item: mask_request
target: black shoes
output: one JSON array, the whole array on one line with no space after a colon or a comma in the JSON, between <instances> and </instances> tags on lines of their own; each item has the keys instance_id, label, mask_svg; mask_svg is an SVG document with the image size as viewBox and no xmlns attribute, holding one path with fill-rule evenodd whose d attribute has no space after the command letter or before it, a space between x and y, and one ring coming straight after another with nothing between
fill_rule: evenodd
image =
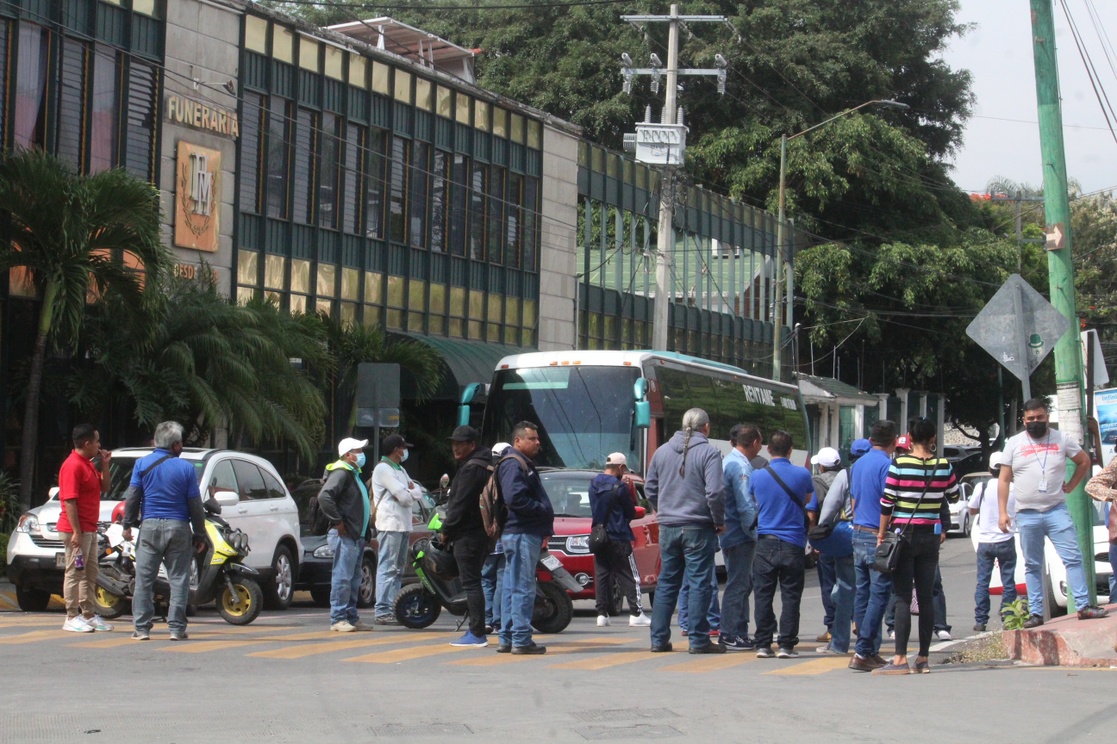
<instances>
[{"instance_id":1,"label":"black shoes","mask_svg":"<svg viewBox=\"0 0 1117 744\"><path fill-rule=\"evenodd\" d=\"M1094 605L1091 605L1078 610L1077 614L1078 620L1095 619L1103 618L1108 616L1108 610Z\"/></svg>"},{"instance_id":2,"label":"black shoes","mask_svg":"<svg viewBox=\"0 0 1117 744\"><path fill-rule=\"evenodd\" d=\"M1043 617L1039 615L1031 615L1023 624L1023 629L1032 629L1043 625L1044 623Z\"/></svg>"},{"instance_id":3,"label":"black shoes","mask_svg":"<svg viewBox=\"0 0 1117 744\"><path fill-rule=\"evenodd\" d=\"M669 652L673 651L672 643L668 642L661 645L652 645L650 649L651 653L662 653Z\"/></svg>"},{"instance_id":4,"label":"black shoes","mask_svg":"<svg viewBox=\"0 0 1117 744\"><path fill-rule=\"evenodd\" d=\"M514 655L541 655L546 653L546 647L532 642L531 644L522 646L513 646L510 652Z\"/></svg>"},{"instance_id":5,"label":"black shoes","mask_svg":"<svg viewBox=\"0 0 1117 744\"><path fill-rule=\"evenodd\" d=\"M727 650L725 646L719 643L712 643L707 645L698 647L692 647L688 650L690 654L724 654Z\"/></svg>"},{"instance_id":6,"label":"black shoes","mask_svg":"<svg viewBox=\"0 0 1117 744\"><path fill-rule=\"evenodd\" d=\"M512 649L511 645L499 644L497 648L497 653L510 653Z\"/></svg>"}]
</instances>

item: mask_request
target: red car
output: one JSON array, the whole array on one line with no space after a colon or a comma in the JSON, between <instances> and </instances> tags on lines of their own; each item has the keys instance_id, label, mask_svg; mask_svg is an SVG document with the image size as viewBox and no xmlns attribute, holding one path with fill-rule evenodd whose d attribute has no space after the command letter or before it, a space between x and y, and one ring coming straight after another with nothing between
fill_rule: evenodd
<instances>
[{"instance_id":1,"label":"red car","mask_svg":"<svg viewBox=\"0 0 1117 744\"><path fill-rule=\"evenodd\" d=\"M592 520L589 498L589 489L592 479L601 473L587 470L540 469L539 474L553 506L555 515L555 533L548 541L548 549L561 560L564 566L583 587L582 591L573 595L573 599L591 599L595 597L594 560L588 546ZM641 591L651 597L656 587L661 565L657 517L643 506L637 506L637 519L630 523L636 538L633 544L633 553L640 576ZM643 504L643 480L633 476L639 502Z\"/></svg>"}]
</instances>

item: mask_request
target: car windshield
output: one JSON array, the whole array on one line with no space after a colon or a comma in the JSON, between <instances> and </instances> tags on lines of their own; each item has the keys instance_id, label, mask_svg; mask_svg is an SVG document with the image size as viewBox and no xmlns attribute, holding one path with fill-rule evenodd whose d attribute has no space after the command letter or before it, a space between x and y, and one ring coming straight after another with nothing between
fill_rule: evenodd
<instances>
[{"instance_id":1,"label":"car windshield","mask_svg":"<svg viewBox=\"0 0 1117 744\"><path fill-rule=\"evenodd\" d=\"M547 472L542 470L539 476L551 502L556 517L592 517L589 501L589 487L595 474L591 473Z\"/></svg>"},{"instance_id":2,"label":"car windshield","mask_svg":"<svg viewBox=\"0 0 1117 744\"><path fill-rule=\"evenodd\" d=\"M122 500L130 482L135 464L140 459L144 456L136 456L114 455L111 460L110 471L110 490L101 498L105 500ZM200 481L204 465L202 460L187 460L195 467L195 477ZM95 465L99 468L99 462L95 461Z\"/></svg>"}]
</instances>

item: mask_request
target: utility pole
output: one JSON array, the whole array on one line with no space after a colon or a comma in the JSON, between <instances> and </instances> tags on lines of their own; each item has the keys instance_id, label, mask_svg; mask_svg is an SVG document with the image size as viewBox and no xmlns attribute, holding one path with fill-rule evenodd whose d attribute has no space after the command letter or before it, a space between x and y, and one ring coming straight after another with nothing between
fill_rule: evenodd
<instances>
[{"instance_id":1,"label":"utility pole","mask_svg":"<svg viewBox=\"0 0 1117 744\"><path fill-rule=\"evenodd\" d=\"M1062 121L1060 102L1052 0L1031 0L1031 20L1043 173L1050 293L1051 304L1070 321L1070 328L1055 345L1056 377L1060 431L1084 445L1082 366L1076 310L1073 267L1071 259L1072 241ZM1067 498L1068 508L1075 524L1091 601L1096 602L1092 508L1085 493L1084 484L1080 484Z\"/></svg>"},{"instance_id":2,"label":"utility pole","mask_svg":"<svg viewBox=\"0 0 1117 744\"><path fill-rule=\"evenodd\" d=\"M653 309L652 349L668 350L669 300L673 297L672 268L675 243L673 226L675 197L675 172L683 162L683 150L685 146L685 130L676 135L682 139L674 141L676 157L667 157L665 161L653 160L663 164L658 217L656 268L656 291ZM719 93L724 93L726 74L724 58L717 54L718 68L710 70L690 69L679 71L678 60L679 28L681 23L702 22L728 22L725 16L681 16L677 4L671 4L669 15L622 15L622 20L635 24L654 22L668 22L669 28L665 99L660 121L665 132L681 124L681 115L676 119L678 75L717 75L719 82ZM625 54L622 58L622 73L625 79L625 92L631 92L631 80L634 75L652 75L652 91L657 92L659 79L662 73L658 57L652 53L652 68L633 69L629 55ZM632 140L640 161L640 128ZM668 155L673 152L671 148L666 148Z\"/></svg>"}]
</instances>

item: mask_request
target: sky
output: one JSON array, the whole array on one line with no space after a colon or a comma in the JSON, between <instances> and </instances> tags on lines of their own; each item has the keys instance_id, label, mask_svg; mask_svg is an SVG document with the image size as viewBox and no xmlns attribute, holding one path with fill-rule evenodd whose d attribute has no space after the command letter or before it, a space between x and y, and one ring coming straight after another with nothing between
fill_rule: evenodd
<instances>
[{"instance_id":1,"label":"sky","mask_svg":"<svg viewBox=\"0 0 1117 744\"><path fill-rule=\"evenodd\" d=\"M972 89L975 96L973 115L966 124L964 142L954 159L953 180L964 191L983 192L991 179L999 177L1041 188L1042 177L1029 0L961 0L956 21L975 25L964 37L953 39L943 57L952 68L969 69L973 76ZM1113 52L1117 39L1117 0L1055 0L1055 25L1068 177L1078 181L1084 193L1117 189L1117 142L1107 126L1062 9L1065 1L1100 78L1102 87L1117 110L1117 57ZM1104 47L1089 12L1093 10L1100 22Z\"/></svg>"}]
</instances>

